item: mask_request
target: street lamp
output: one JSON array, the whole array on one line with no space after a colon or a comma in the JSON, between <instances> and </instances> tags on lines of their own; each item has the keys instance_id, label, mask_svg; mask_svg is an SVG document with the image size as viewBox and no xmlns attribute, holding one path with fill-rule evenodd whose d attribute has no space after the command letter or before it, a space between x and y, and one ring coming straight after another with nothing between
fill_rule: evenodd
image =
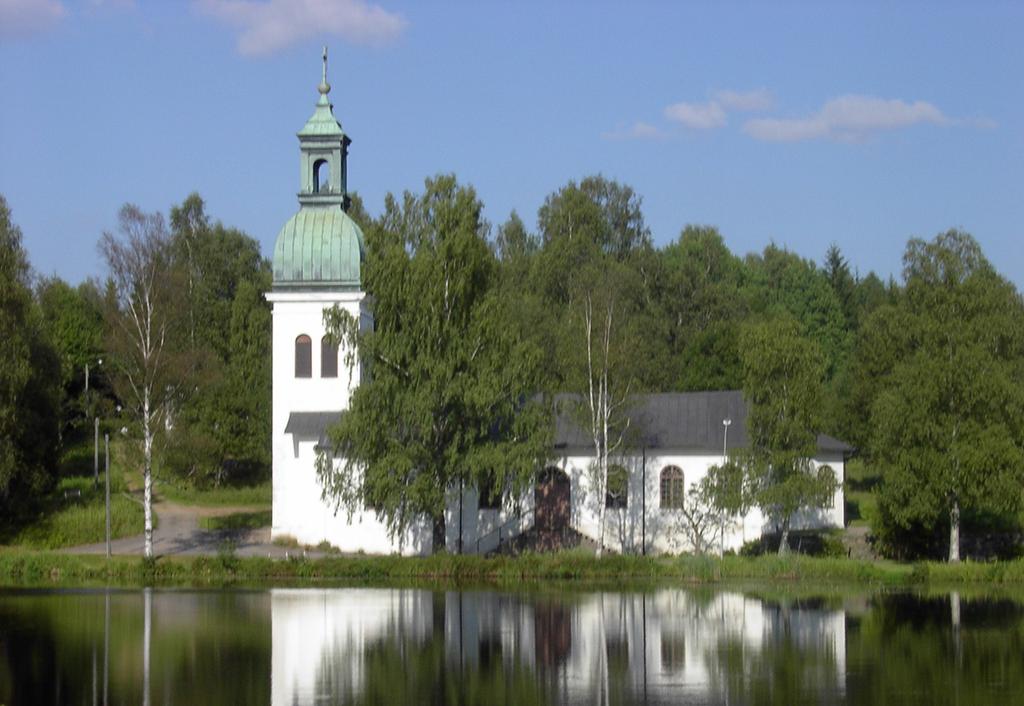
<instances>
[{"instance_id":1,"label":"street lamp","mask_svg":"<svg viewBox=\"0 0 1024 706\"><path fill-rule=\"evenodd\" d=\"M98 488L99 482L99 421L98 416L94 416L94 488ZM88 361L85 365L85 390L84 392L88 409L87 414L93 417L93 406L90 402L89 397L89 392L90 370ZM97 358L97 365L101 366L103 362L102 358Z\"/></svg>"}]
</instances>

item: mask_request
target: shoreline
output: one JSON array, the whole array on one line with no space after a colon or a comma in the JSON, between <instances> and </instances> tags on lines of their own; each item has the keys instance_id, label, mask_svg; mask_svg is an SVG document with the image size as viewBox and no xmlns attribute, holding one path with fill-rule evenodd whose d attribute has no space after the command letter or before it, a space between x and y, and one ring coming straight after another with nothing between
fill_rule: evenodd
<instances>
[{"instance_id":1,"label":"shoreline","mask_svg":"<svg viewBox=\"0 0 1024 706\"><path fill-rule=\"evenodd\" d=\"M724 557L654 557L611 555L600 558L576 552L490 557L444 554L425 557L371 556L292 557L288 558L243 557L227 552L212 556L167 556L148 561L136 556L104 557L0 547L0 586L18 587L26 585L64 587L101 583L130 586L166 585L203 587L249 583L293 585L318 585L328 582L420 582L475 583L504 587L525 582L566 581L584 584L616 582L677 582L695 585L750 581L789 585L805 581L851 584L882 588L908 588L939 585L974 585L1024 588L1024 559L995 562L964 562L954 565L941 562L903 563L800 556Z\"/></svg>"}]
</instances>

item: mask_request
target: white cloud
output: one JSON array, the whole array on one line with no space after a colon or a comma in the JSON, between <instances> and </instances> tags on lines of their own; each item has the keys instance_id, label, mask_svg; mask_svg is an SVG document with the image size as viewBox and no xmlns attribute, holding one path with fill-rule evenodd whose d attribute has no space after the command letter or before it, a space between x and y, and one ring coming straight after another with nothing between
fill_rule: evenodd
<instances>
[{"instance_id":1,"label":"white cloud","mask_svg":"<svg viewBox=\"0 0 1024 706\"><path fill-rule=\"evenodd\" d=\"M819 139L828 139L842 141L859 141L881 131L892 130L922 123L940 125L952 123L936 106L924 101L907 102L897 99L885 99L872 96L848 95L830 100L816 113L808 117L791 119L779 118L751 119L744 126L744 131L756 139L770 141L797 141Z\"/></svg>"},{"instance_id":2,"label":"white cloud","mask_svg":"<svg viewBox=\"0 0 1024 706\"><path fill-rule=\"evenodd\" d=\"M22 38L34 35L49 29L61 21L67 14L67 8L58 0L0 0L0 37L7 38Z\"/></svg>"},{"instance_id":3,"label":"white cloud","mask_svg":"<svg viewBox=\"0 0 1024 706\"><path fill-rule=\"evenodd\" d=\"M764 110L771 107L773 101L771 93L765 89L758 89L747 92L741 92L726 90L716 92L711 100L703 103L680 102L667 106L664 111L666 118L691 129L700 130L712 129L725 126L728 112L752 112Z\"/></svg>"},{"instance_id":4,"label":"white cloud","mask_svg":"<svg viewBox=\"0 0 1024 706\"><path fill-rule=\"evenodd\" d=\"M364 0L194 0L200 11L238 29L238 51L245 55L268 55L303 40L326 34L337 35L350 42L366 44L381 44L397 38L405 29L407 22L401 15L389 12Z\"/></svg>"},{"instance_id":5,"label":"white cloud","mask_svg":"<svg viewBox=\"0 0 1024 706\"><path fill-rule=\"evenodd\" d=\"M726 111L716 102L712 101L707 103L693 103L681 102L670 105L664 109L665 117L671 121L679 123L688 128L699 130L711 129L723 126L726 121Z\"/></svg>"},{"instance_id":6,"label":"white cloud","mask_svg":"<svg viewBox=\"0 0 1024 706\"><path fill-rule=\"evenodd\" d=\"M769 109L773 106L774 100L770 91L764 88L745 92L740 92L729 90L723 90L715 93L715 101L727 110L745 112L756 112Z\"/></svg>"},{"instance_id":7,"label":"white cloud","mask_svg":"<svg viewBox=\"0 0 1024 706\"><path fill-rule=\"evenodd\" d=\"M619 130L602 133L601 137L604 139L615 140L649 139L661 139L667 136L665 132L659 128L646 122L638 121L628 128L624 130Z\"/></svg>"}]
</instances>

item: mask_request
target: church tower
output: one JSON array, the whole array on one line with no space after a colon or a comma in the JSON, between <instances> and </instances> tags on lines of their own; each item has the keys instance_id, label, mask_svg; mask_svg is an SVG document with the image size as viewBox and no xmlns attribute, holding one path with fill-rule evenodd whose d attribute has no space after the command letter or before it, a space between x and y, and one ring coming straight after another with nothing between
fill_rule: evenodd
<instances>
[{"instance_id":1,"label":"church tower","mask_svg":"<svg viewBox=\"0 0 1024 706\"><path fill-rule=\"evenodd\" d=\"M336 524L333 512L321 499L321 487L316 475L316 450L324 437L325 429L339 418L361 376L358 364L350 371L345 362L345 353L325 338L324 311L338 305L359 321L362 328L372 327L372 319L362 287L361 274L365 251L363 233L348 215L347 157L350 141L333 112L327 79L327 52L325 47L319 97L313 114L298 133L300 158L299 209L278 233L273 255L273 285L266 298L272 303L273 461L273 537L289 536L304 544L316 544L325 539L331 541L329 525Z\"/></svg>"}]
</instances>

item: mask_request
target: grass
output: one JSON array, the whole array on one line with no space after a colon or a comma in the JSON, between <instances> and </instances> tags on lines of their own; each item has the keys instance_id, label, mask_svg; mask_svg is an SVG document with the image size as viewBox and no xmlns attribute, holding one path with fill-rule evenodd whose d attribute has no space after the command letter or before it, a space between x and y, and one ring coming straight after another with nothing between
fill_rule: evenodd
<instances>
[{"instance_id":1,"label":"grass","mask_svg":"<svg viewBox=\"0 0 1024 706\"><path fill-rule=\"evenodd\" d=\"M902 587L978 585L1024 587L1024 560L952 565L937 563L905 564L812 558L799 556L743 558L606 556L600 559L580 551L490 558L441 554L422 558L405 558L394 556L269 559L236 557L229 548L215 556L162 558L149 562L136 557L115 557L108 561L99 556L68 555L20 550L0 550L0 583L16 584L114 582L133 584L213 584L237 582L298 584L337 581L374 583L420 581L451 583L480 583L515 587L531 581L571 580L580 584L643 585L670 583L706 584L753 581L789 586L815 582L836 585L852 584L879 587Z\"/></svg>"},{"instance_id":2,"label":"grass","mask_svg":"<svg viewBox=\"0 0 1024 706\"><path fill-rule=\"evenodd\" d=\"M92 441L87 440L70 448L62 460L61 473L77 473L83 475L63 475L51 493L40 499L34 512L0 524L0 543L30 549L51 549L102 542L105 538L105 496L102 471L99 488L94 487L92 468ZM111 472L111 523L112 539L141 533L143 529L143 512L141 504L128 497L123 471L112 455Z\"/></svg>"},{"instance_id":3,"label":"grass","mask_svg":"<svg viewBox=\"0 0 1024 706\"><path fill-rule=\"evenodd\" d=\"M243 506L269 506L272 501L272 486L269 480L249 485L229 486L207 489L199 489L186 485L158 479L156 483L156 491L161 498L180 504L210 507Z\"/></svg>"},{"instance_id":4,"label":"grass","mask_svg":"<svg viewBox=\"0 0 1024 706\"><path fill-rule=\"evenodd\" d=\"M862 459L851 459L846 466L845 493L847 525L852 526L871 526L871 522L877 517L878 508L876 490L882 479L881 474L866 465Z\"/></svg>"},{"instance_id":5,"label":"grass","mask_svg":"<svg viewBox=\"0 0 1024 706\"><path fill-rule=\"evenodd\" d=\"M209 530L240 530L255 529L270 526L272 519L272 513L269 509L264 511L234 513L227 515L200 518L199 524L202 529Z\"/></svg>"}]
</instances>

